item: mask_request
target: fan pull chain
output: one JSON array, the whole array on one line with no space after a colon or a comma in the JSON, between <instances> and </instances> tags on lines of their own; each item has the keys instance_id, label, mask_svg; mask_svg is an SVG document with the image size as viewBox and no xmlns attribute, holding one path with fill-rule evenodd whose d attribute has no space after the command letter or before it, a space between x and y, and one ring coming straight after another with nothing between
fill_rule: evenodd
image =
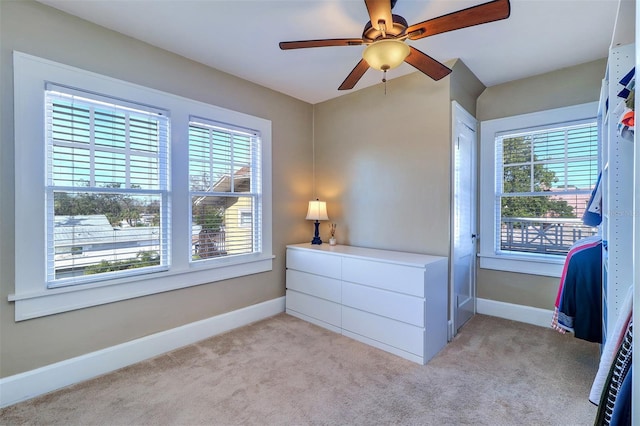
<instances>
[{"instance_id":1,"label":"fan pull chain","mask_svg":"<svg viewBox=\"0 0 640 426\"><path fill-rule=\"evenodd\" d=\"M387 91L387 84L386 74L387 70L385 68L383 71L383 77L382 81L384 84L384 93L386 97Z\"/></svg>"}]
</instances>

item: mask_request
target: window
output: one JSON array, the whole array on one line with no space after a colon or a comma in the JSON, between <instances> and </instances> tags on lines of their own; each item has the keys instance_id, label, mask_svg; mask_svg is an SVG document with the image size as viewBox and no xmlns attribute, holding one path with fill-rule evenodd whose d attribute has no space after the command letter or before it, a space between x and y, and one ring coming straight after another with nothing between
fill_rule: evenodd
<instances>
[{"instance_id":1,"label":"window","mask_svg":"<svg viewBox=\"0 0 640 426\"><path fill-rule=\"evenodd\" d=\"M240 211L239 224L239 226L244 227L252 226L253 218L251 211Z\"/></svg>"},{"instance_id":2,"label":"window","mask_svg":"<svg viewBox=\"0 0 640 426\"><path fill-rule=\"evenodd\" d=\"M496 138L496 210L501 223L496 236L497 253L511 252L566 255L575 240L596 234L597 229L583 224L581 219L598 176L597 125L594 121L542 130L503 135Z\"/></svg>"},{"instance_id":3,"label":"window","mask_svg":"<svg viewBox=\"0 0 640 426\"><path fill-rule=\"evenodd\" d=\"M599 229L583 225L582 217L599 173L598 141L595 103L580 106L490 121L482 123L481 225L483 232L481 243L481 267L554 276L558 276L566 254L573 243L579 239L596 234Z\"/></svg>"},{"instance_id":4,"label":"window","mask_svg":"<svg viewBox=\"0 0 640 426\"><path fill-rule=\"evenodd\" d=\"M15 304L15 317L18 321L272 270L271 189L271 123L267 120L100 75L14 51L15 141L15 273L15 293L8 296ZM249 213L242 221L241 210Z\"/></svg>"},{"instance_id":5,"label":"window","mask_svg":"<svg viewBox=\"0 0 640 426\"><path fill-rule=\"evenodd\" d=\"M259 132L243 129L235 129L223 124L197 119L192 119L189 126L189 173L191 196L191 223L194 245L191 261L202 261L221 256L238 255L260 251L260 241L255 232L259 230L259 222L254 223L251 215L249 224L238 222L238 215L241 210L260 211L259 167L260 137Z\"/></svg>"},{"instance_id":6,"label":"window","mask_svg":"<svg viewBox=\"0 0 640 426\"><path fill-rule=\"evenodd\" d=\"M129 106L120 101L93 96L66 88L49 85L45 91L47 160L46 185L47 284L49 288L99 280L106 277L148 273L154 270L166 270L168 266L168 136L168 120L166 112L142 110L139 105ZM151 216L151 221L141 221L143 215Z\"/></svg>"}]
</instances>

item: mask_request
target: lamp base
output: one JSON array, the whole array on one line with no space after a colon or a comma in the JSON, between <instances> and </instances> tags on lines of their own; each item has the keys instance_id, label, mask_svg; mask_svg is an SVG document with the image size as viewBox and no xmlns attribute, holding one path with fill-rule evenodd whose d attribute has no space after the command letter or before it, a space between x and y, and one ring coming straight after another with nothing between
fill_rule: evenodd
<instances>
[{"instance_id":1,"label":"lamp base","mask_svg":"<svg viewBox=\"0 0 640 426\"><path fill-rule=\"evenodd\" d=\"M315 226L315 234L313 239L311 242L311 244L318 245L322 244L322 240L320 239L319 232L319 224L320 224L318 220L316 220L314 224Z\"/></svg>"}]
</instances>

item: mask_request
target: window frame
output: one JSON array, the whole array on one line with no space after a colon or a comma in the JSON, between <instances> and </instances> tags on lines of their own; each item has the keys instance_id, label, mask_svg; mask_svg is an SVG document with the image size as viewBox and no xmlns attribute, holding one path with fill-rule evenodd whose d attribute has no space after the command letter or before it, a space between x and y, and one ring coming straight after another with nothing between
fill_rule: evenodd
<instances>
[{"instance_id":1,"label":"window frame","mask_svg":"<svg viewBox=\"0 0 640 426\"><path fill-rule=\"evenodd\" d=\"M272 259L271 125L269 120L215 106L19 52L13 51L14 72L15 192L15 253L32 253L30 257L15 255L15 293L9 295L8 300L15 303L15 320L19 321L158 293L272 270ZM140 276L116 278L78 285L46 289L46 218L45 197L46 171L44 90L47 83L53 83L169 111L171 119L170 126L170 172L169 196L171 200L169 269ZM262 139L261 154L261 188L262 252L217 259L213 262L192 263L189 258L191 238L189 211L188 144L174 142L187 140L189 117L194 115L259 131Z\"/></svg>"},{"instance_id":2,"label":"window frame","mask_svg":"<svg viewBox=\"0 0 640 426\"><path fill-rule=\"evenodd\" d=\"M170 214L170 206L168 192L169 173L168 168L170 160L168 153L170 142L169 128L170 118L167 111L152 109L142 105L136 105L122 101L51 84L47 84L45 95L46 120L52 124L46 127L45 143L47 152L46 190L47 228L47 282L48 288L62 287L110 279L104 273L69 277L57 277L55 254L56 215L54 215L55 193L98 193L105 189L97 172L99 153L119 153L124 159L124 187L107 191L114 194L137 196L155 196L159 198L161 206L158 245L158 250L161 260L160 264L109 273L114 277L141 275L155 271L168 269L168 256L170 236L168 218ZM143 116L158 123L158 144L156 152L138 150L131 146L132 140L128 134L124 139L125 145L117 148L99 143L96 128L98 109L109 109L125 115L125 128ZM54 103L71 102L73 108L88 110L88 134L85 142L67 140L61 141L54 137L54 130L56 126ZM87 186L81 186L74 182L57 182L55 153L57 147L84 150L89 168ZM158 171L153 188L135 188L129 184L133 179L131 160L139 155L156 161ZM72 255L82 254L82 247L74 253L72 248Z\"/></svg>"},{"instance_id":3,"label":"window frame","mask_svg":"<svg viewBox=\"0 0 640 426\"><path fill-rule=\"evenodd\" d=\"M495 240L497 223L495 201L496 177L496 136L510 132L515 133L526 129L560 127L566 123L584 120L591 120L596 121L598 106L596 101L582 104L501 118L483 121L480 126L480 228L482 232L480 236L480 268L554 277L560 277L566 256L535 254L496 253Z\"/></svg>"},{"instance_id":4,"label":"window frame","mask_svg":"<svg viewBox=\"0 0 640 426\"><path fill-rule=\"evenodd\" d=\"M249 138L249 158L244 158L248 163L234 157L234 147L235 143L231 142L231 150L228 158L220 159L226 154L218 152L210 146L207 154L214 167L229 166L229 191L217 192L212 188L195 190L190 188L190 199L197 197L246 198L251 200L251 209L239 209L259 212L262 201L260 190L260 177L262 172L260 162L260 155L261 135L254 129L240 128L200 117L191 117L189 125L189 172L191 180L191 166L203 162L201 157L191 155L191 132L192 128L209 133L209 138L208 142L212 142L212 132L218 132L218 135L227 133L231 141L238 137ZM251 246L254 251L260 251L260 217L259 213L251 216L251 224L243 226L231 226L223 221L227 237L232 240L236 236L231 230L235 228L251 229ZM235 184L235 174L234 169L240 165L240 169L249 168L251 185L247 192L236 191ZM209 258L199 259L190 258L192 263L209 262L214 262L222 256L214 256ZM194 227L193 218L193 203L190 202L190 226ZM246 256L247 253L225 253L223 256ZM216 172L212 169L208 169L212 177ZM198 167L201 171L203 167Z\"/></svg>"}]
</instances>

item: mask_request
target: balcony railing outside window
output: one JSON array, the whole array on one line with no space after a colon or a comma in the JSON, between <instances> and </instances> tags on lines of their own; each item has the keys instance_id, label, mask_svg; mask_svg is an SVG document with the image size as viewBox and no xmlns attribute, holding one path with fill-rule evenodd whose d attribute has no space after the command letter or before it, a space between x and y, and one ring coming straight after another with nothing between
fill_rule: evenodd
<instances>
[{"instance_id":1,"label":"balcony railing outside window","mask_svg":"<svg viewBox=\"0 0 640 426\"><path fill-rule=\"evenodd\" d=\"M580 219L576 218L533 218L511 217L502 217L500 232L500 250L505 251L540 254L561 255L566 255L575 241L597 234L598 229L584 225Z\"/></svg>"}]
</instances>

